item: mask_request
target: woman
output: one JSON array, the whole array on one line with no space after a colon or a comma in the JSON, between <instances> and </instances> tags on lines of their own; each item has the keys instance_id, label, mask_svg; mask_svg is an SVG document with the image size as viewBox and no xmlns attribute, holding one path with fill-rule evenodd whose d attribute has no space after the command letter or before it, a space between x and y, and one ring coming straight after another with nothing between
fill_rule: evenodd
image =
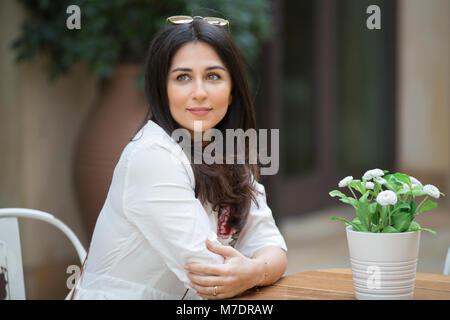
<instances>
[{"instance_id":1,"label":"woman","mask_svg":"<svg viewBox=\"0 0 450 320\"><path fill-rule=\"evenodd\" d=\"M256 129L254 112L241 59L227 30L198 17L187 23L169 24L155 36L150 46L146 63L146 92L150 107L144 123L124 150L115 169L108 195L97 221L86 260L73 299L220 299L233 297L252 287L271 284L280 278L286 269L286 246L267 205L264 187L256 181L259 177L257 165L248 163L248 149L243 164L196 164L189 161L191 154L184 149L171 137L175 130L184 129L190 134L192 145L207 147L208 141L194 139L214 128L225 134L225 129ZM201 124L201 129L196 128L194 124Z\"/></svg>"}]
</instances>

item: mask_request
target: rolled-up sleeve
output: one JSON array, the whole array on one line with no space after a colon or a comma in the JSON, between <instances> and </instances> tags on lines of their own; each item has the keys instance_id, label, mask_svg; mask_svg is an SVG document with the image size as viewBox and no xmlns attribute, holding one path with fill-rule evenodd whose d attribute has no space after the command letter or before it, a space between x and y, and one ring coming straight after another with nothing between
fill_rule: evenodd
<instances>
[{"instance_id":1,"label":"rolled-up sleeve","mask_svg":"<svg viewBox=\"0 0 450 320\"><path fill-rule=\"evenodd\" d=\"M196 197L186 168L174 153L157 144L149 144L139 148L128 158L123 201L124 211L127 217L140 231L148 242L161 256L169 268L187 286L189 282L184 267L186 263L223 263L223 257L208 250L205 242L206 238L216 242L217 236L213 231L206 212L200 202Z\"/></svg>"},{"instance_id":2,"label":"rolled-up sleeve","mask_svg":"<svg viewBox=\"0 0 450 320\"><path fill-rule=\"evenodd\" d=\"M275 246L279 247L287 252L287 247L284 238L277 227L273 217L271 209L267 205L265 189L263 185L255 181L256 187L257 190L262 193L257 195L256 199L259 206L259 209L253 201L250 209L246 223L240 234L237 242L235 248L247 257L251 258L258 250L267 246Z\"/></svg>"}]
</instances>

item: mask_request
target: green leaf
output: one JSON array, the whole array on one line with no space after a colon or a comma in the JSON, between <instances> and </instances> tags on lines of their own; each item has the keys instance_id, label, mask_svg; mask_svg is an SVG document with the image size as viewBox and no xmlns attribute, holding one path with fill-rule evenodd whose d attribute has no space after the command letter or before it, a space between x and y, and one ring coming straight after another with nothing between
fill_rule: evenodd
<instances>
[{"instance_id":1,"label":"green leaf","mask_svg":"<svg viewBox=\"0 0 450 320\"><path fill-rule=\"evenodd\" d=\"M417 213L418 214L422 212L428 211L438 207L438 204L435 202L431 200L427 200L419 210Z\"/></svg>"},{"instance_id":2,"label":"green leaf","mask_svg":"<svg viewBox=\"0 0 450 320\"><path fill-rule=\"evenodd\" d=\"M416 186L412 189L412 193L414 197L416 197L425 195L427 194L423 191L423 187L421 186Z\"/></svg>"},{"instance_id":3,"label":"green leaf","mask_svg":"<svg viewBox=\"0 0 450 320\"><path fill-rule=\"evenodd\" d=\"M351 223L352 223L352 227L354 225L356 225L358 229L355 230L362 231L364 230L364 227L362 225L361 220L360 222L359 218L354 218Z\"/></svg>"},{"instance_id":4,"label":"green leaf","mask_svg":"<svg viewBox=\"0 0 450 320\"><path fill-rule=\"evenodd\" d=\"M360 180L355 180L351 181L348 185L356 190L362 194L363 194L364 189L365 189L362 184Z\"/></svg>"},{"instance_id":5,"label":"green leaf","mask_svg":"<svg viewBox=\"0 0 450 320\"><path fill-rule=\"evenodd\" d=\"M388 189L393 191L397 193L403 188L403 182L399 180L393 175L389 175L384 177L387 182L385 183L385 187Z\"/></svg>"},{"instance_id":6,"label":"green leaf","mask_svg":"<svg viewBox=\"0 0 450 320\"><path fill-rule=\"evenodd\" d=\"M357 216L359 219L361 223L364 230L365 231L369 231L370 226L370 220L369 205L367 201L367 198L369 194L369 191L366 191L360 198L358 201L358 207L356 211Z\"/></svg>"},{"instance_id":7,"label":"green leaf","mask_svg":"<svg viewBox=\"0 0 450 320\"><path fill-rule=\"evenodd\" d=\"M359 203L365 203L369 194L369 191L368 191L362 195L359 200Z\"/></svg>"},{"instance_id":8,"label":"green leaf","mask_svg":"<svg viewBox=\"0 0 450 320\"><path fill-rule=\"evenodd\" d=\"M392 226L388 226L384 228L383 227L382 233L398 233L399 231L395 228Z\"/></svg>"},{"instance_id":9,"label":"green leaf","mask_svg":"<svg viewBox=\"0 0 450 320\"><path fill-rule=\"evenodd\" d=\"M433 230L426 228L420 228L420 230L426 231L432 233L434 235L436 235L436 232Z\"/></svg>"},{"instance_id":10,"label":"green leaf","mask_svg":"<svg viewBox=\"0 0 450 320\"><path fill-rule=\"evenodd\" d=\"M411 191L411 190L403 188L402 188L396 192L397 195L401 195L403 194L410 193Z\"/></svg>"},{"instance_id":11,"label":"green leaf","mask_svg":"<svg viewBox=\"0 0 450 320\"><path fill-rule=\"evenodd\" d=\"M399 212L404 211L409 211L410 209L410 204L408 203L398 203L394 206L394 210L392 211L391 212L391 216L392 216ZM404 210L405 209L407 210Z\"/></svg>"},{"instance_id":12,"label":"green leaf","mask_svg":"<svg viewBox=\"0 0 450 320\"><path fill-rule=\"evenodd\" d=\"M410 216L409 212L401 212L395 216L391 218L391 222L392 224L398 232L403 232L407 230L408 230L409 227L412 220L411 216Z\"/></svg>"},{"instance_id":13,"label":"green leaf","mask_svg":"<svg viewBox=\"0 0 450 320\"><path fill-rule=\"evenodd\" d=\"M369 205L369 212L372 225L374 225L375 226L380 224L380 217L378 211L377 213L377 208L378 204L375 202L370 204Z\"/></svg>"},{"instance_id":14,"label":"green leaf","mask_svg":"<svg viewBox=\"0 0 450 320\"><path fill-rule=\"evenodd\" d=\"M387 181L384 185L386 188L396 193L402 188L402 185L394 183L388 182Z\"/></svg>"},{"instance_id":15,"label":"green leaf","mask_svg":"<svg viewBox=\"0 0 450 320\"><path fill-rule=\"evenodd\" d=\"M372 231L373 233L377 233L382 227L382 224L381 223L375 227Z\"/></svg>"},{"instance_id":16,"label":"green leaf","mask_svg":"<svg viewBox=\"0 0 450 320\"><path fill-rule=\"evenodd\" d=\"M410 203L411 212L410 210L411 217L412 216L414 217L416 214L416 210L417 206L415 202L413 200Z\"/></svg>"},{"instance_id":17,"label":"green leaf","mask_svg":"<svg viewBox=\"0 0 450 320\"><path fill-rule=\"evenodd\" d=\"M404 184L397 179L396 180L395 176L392 174L388 175L383 177L387 182L389 185L394 186L394 185L396 186L395 189L400 189L403 185Z\"/></svg>"},{"instance_id":18,"label":"green leaf","mask_svg":"<svg viewBox=\"0 0 450 320\"><path fill-rule=\"evenodd\" d=\"M359 220L360 222L361 220L361 227L363 231L367 232L369 231L368 210L364 209L364 207L356 210L356 214Z\"/></svg>"},{"instance_id":19,"label":"green leaf","mask_svg":"<svg viewBox=\"0 0 450 320\"><path fill-rule=\"evenodd\" d=\"M334 191L329 192L329 194L331 197L335 197L338 196L342 198L343 197L347 197L346 195L341 192L337 190L332 190Z\"/></svg>"},{"instance_id":20,"label":"green leaf","mask_svg":"<svg viewBox=\"0 0 450 320\"><path fill-rule=\"evenodd\" d=\"M407 231L408 232L412 232L420 230L426 231L432 233L434 235L436 235L436 232L433 230L426 228L421 228L421 227L418 222L412 221Z\"/></svg>"},{"instance_id":21,"label":"green leaf","mask_svg":"<svg viewBox=\"0 0 450 320\"><path fill-rule=\"evenodd\" d=\"M341 198L340 201L344 203L352 205L355 209L358 209L358 202L353 198L347 197L345 198Z\"/></svg>"},{"instance_id":22,"label":"green leaf","mask_svg":"<svg viewBox=\"0 0 450 320\"><path fill-rule=\"evenodd\" d=\"M417 231L421 229L420 225L418 225L420 224L414 221L413 220L410 224L408 229L407 232Z\"/></svg>"},{"instance_id":23,"label":"green leaf","mask_svg":"<svg viewBox=\"0 0 450 320\"><path fill-rule=\"evenodd\" d=\"M387 221L387 207L385 206L380 206L381 208L380 212L381 220L381 221L383 225L388 224L386 223Z\"/></svg>"},{"instance_id":24,"label":"green leaf","mask_svg":"<svg viewBox=\"0 0 450 320\"><path fill-rule=\"evenodd\" d=\"M346 219L333 216L331 219L332 220L338 220L343 222L347 225L351 225L355 231L362 231L360 227L355 223L347 221Z\"/></svg>"},{"instance_id":25,"label":"green leaf","mask_svg":"<svg viewBox=\"0 0 450 320\"><path fill-rule=\"evenodd\" d=\"M411 187L411 182L409 176L406 174L399 173L395 173L394 176L396 179L403 183L407 183L406 184Z\"/></svg>"}]
</instances>

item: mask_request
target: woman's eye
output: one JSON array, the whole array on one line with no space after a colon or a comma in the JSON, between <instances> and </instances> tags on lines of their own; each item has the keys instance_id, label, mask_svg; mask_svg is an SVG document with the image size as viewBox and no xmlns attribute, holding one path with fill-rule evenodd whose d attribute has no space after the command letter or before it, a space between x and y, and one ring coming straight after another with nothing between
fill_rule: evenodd
<instances>
[{"instance_id":1,"label":"woman's eye","mask_svg":"<svg viewBox=\"0 0 450 320\"><path fill-rule=\"evenodd\" d=\"M206 78L208 79L206 80L219 80L220 78L220 76L219 75L215 73L210 73L212 74L208 74ZM190 76L187 74L182 74L178 76L177 76L176 80L179 81L186 81L190 79Z\"/></svg>"},{"instance_id":2,"label":"woman's eye","mask_svg":"<svg viewBox=\"0 0 450 320\"><path fill-rule=\"evenodd\" d=\"M210 80L219 80L220 78L220 76L214 73L210 74L206 77Z\"/></svg>"},{"instance_id":3,"label":"woman's eye","mask_svg":"<svg viewBox=\"0 0 450 320\"><path fill-rule=\"evenodd\" d=\"M181 74L183 75L179 75L176 79L179 81L184 81L189 80L189 75L187 74Z\"/></svg>"}]
</instances>

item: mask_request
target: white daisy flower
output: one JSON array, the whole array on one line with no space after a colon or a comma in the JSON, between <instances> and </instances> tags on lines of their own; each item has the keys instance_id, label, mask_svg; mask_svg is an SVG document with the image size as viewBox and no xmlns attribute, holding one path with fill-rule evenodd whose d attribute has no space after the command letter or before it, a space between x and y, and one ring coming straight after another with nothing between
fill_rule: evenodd
<instances>
[{"instance_id":1,"label":"white daisy flower","mask_svg":"<svg viewBox=\"0 0 450 320\"><path fill-rule=\"evenodd\" d=\"M369 181L368 183L367 181L365 186L367 190L368 189L373 190L374 188L374 183Z\"/></svg>"},{"instance_id":2,"label":"white daisy flower","mask_svg":"<svg viewBox=\"0 0 450 320\"><path fill-rule=\"evenodd\" d=\"M375 177L379 177L384 176L384 174L383 170L379 169L371 169L373 170L368 170L363 176L363 180L365 177L366 181L368 181Z\"/></svg>"},{"instance_id":3,"label":"white daisy flower","mask_svg":"<svg viewBox=\"0 0 450 320\"><path fill-rule=\"evenodd\" d=\"M374 180L374 181L378 182L378 183L383 185L384 184L387 182L384 178L379 177L375 177Z\"/></svg>"},{"instance_id":4,"label":"white daisy flower","mask_svg":"<svg viewBox=\"0 0 450 320\"><path fill-rule=\"evenodd\" d=\"M418 180L415 178L411 176L409 176L411 183L413 187L418 185L421 186L422 186L422 183Z\"/></svg>"},{"instance_id":5,"label":"white daisy flower","mask_svg":"<svg viewBox=\"0 0 450 320\"><path fill-rule=\"evenodd\" d=\"M338 185L342 188L342 187L346 187L352 180L353 182L353 176L348 176L346 177L340 181Z\"/></svg>"},{"instance_id":6,"label":"white daisy flower","mask_svg":"<svg viewBox=\"0 0 450 320\"><path fill-rule=\"evenodd\" d=\"M395 205L397 202L397 198L396 193L390 190L386 190L379 193L376 199L376 200L379 204L383 206L390 205Z\"/></svg>"},{"instance_id":7,"label":"white daisy flower","mask_svg":"<svg viewBox=\"0 0 450 320\"><path fill-rule=\"evenodd\" d=\"M430 196L437 199L440 197L440 192L438 188L432 185L428 184L423 187L423 191Z\"/></svg>"},{"instance_id":8,"label":"white daisy flower","mask_svg":"<svg viewBox=\"0 0 450 320\"><path fill-rule=\"evenodd\" d=\"M407 185L409 184L403 183L403 188L409 191L410 191L410 187Z\"/></svg>"}]
</instances>

